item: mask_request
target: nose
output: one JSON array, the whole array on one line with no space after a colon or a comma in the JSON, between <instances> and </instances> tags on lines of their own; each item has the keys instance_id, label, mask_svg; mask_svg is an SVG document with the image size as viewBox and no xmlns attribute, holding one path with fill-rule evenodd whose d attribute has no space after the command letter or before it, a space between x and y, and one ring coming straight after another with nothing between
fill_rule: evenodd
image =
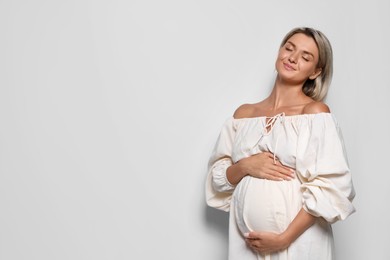
<instances>
[{"instance_id":1,"label":"nose","mask_svg":"<svg viewBox=\"0 0 390 260\"><path fill-rule=\"evenodd\" d=\"M297 58L295 53L291 53L291 54L288 59L290 61L288 62L295 63L296 63Z\"/></svg>"}]
</instances>

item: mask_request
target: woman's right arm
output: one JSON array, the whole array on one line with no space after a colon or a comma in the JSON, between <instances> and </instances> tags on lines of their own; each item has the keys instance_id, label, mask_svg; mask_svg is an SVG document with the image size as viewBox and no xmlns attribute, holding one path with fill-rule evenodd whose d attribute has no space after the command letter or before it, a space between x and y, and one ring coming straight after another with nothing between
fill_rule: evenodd
<instances>
[{"instance_id":1,"label":"woman's right arm","mask_svg":"<svg viewBox=\"0 0 390 260\"><path fill-rule=\"evenodd\" d=\"M295 175L295 169L290 168L285 166L281 164L279 160L273 160L275 159L273 154L269 152L262 152L249 157L243 159L227 168L226 173L226 177L230 184L235 185L239 183L241 179L248 175L254 177L264 179L277 181L286 180L291 180ZM235 118L243 118L252 117L255 112L255 107L251 104L244 104L239 107L235 112L233 116Z\"/></svg>"},{"instance_id":2,"label":"woman's right arm","mask_svg":"<svg viewBox=\"0 0 390 260\"><path fill-rule=\"evenodd\" d=\"M282 165L279 160L274 161L274 157L272 153L267 152L263 152L243 159L227 168L226 173L226 177L230 184L235 185L239 183L241 179L248 175L254 177L264 179L277 181L286 180L291 180L295 175L295 170L286 166Z\"/></svg>"}]
</instances>

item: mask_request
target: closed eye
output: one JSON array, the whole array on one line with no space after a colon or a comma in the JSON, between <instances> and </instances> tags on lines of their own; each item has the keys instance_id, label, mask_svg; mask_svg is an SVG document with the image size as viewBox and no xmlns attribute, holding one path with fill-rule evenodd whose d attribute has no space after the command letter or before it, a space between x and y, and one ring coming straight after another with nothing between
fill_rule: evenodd
<instances>
[{"instance_id":1,"label":"closed eye","mask_svg":"<svg viewBox=\"0 0 390 260\"><path fill-rule=\"evenodd\" d=\"M284 47L286 47L284 48L288 51L293 51L294 47L294 45L293 45L289 42L287 42Z\"/></svg>"},{"instance_id":2,"label":"closed eye","mask_svg":"<svg viewBox=\"0 0 390 260\"><path fill-rule=\"evenodd\" d=\"M302 58L306 61L311 61L312 60L312 56L309 54L304 53L306 54L302 55Z\"/></svg>"}]
</instances>

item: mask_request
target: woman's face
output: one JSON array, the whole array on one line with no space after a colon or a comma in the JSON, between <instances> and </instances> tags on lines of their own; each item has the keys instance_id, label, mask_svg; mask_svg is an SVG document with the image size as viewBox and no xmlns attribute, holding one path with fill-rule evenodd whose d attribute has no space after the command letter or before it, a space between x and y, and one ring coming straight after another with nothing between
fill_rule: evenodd
<instances>
[{"instance_id":1,"label":"woman's face","mask_svg":"<svg viewBox=\"0 0 390 260\"><path fill-rule=\"evenodd\" d=\"M280 48L278 56L276 63L276 69L279 76L284 80L289 81L294 84L302 84L308 79L314 79L321 73L321 69L317 69L318 59L318 49L314 39L302 33L297 33L290 37L284 45Z\"/></svg>"}]
</instances>

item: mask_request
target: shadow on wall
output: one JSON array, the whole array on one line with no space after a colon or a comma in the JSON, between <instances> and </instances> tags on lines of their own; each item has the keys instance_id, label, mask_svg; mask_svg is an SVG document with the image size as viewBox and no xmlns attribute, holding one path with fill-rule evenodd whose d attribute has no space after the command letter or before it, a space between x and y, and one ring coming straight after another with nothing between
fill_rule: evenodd
<instances>
[{"instance_id":1,"label":"shadow on wall","mask_svg":"<svg viewBox=\"0 0 390 260\"><path fill-rule=\"evenodd\" d=\"M205 206L204 210L205 218L205 222L208 229L212 234L218 236L219 239L222 240L225 245L225 251L221 256L220 260L226 260L228 257L228 232L229 218L229 214L226 212L219 210L206 206Z\"/></svg>"}]
</instances>

